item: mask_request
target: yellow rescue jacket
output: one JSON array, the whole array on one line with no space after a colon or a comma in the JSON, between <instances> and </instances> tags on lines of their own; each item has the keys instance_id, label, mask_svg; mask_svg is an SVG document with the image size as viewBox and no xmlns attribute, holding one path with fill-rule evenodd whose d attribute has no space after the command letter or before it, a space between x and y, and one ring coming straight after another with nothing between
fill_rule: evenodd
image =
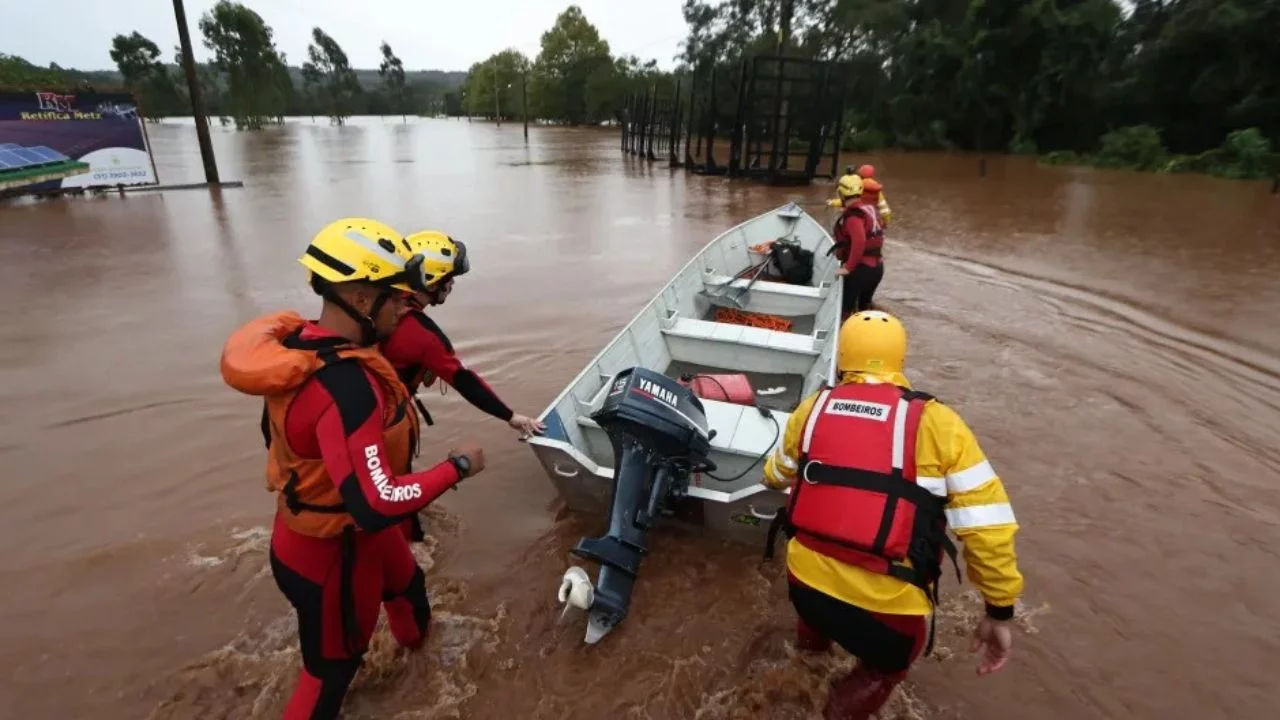
<instances>
[{"instance_id":1,"label":"yellow rescue jacket","mask_svg":"<svg viewBox=\"0 0 1280 720\"><path fill-rule=\"evenodd\" d=\"M892 216L892 212L882 189L880 190L876 205L882 227L886 227L890 224ZM833 208L839 209L843 207L844 203L839 197L828 200L827 205Z\"/></svg>"},{"instance_id":2,"label":"yellow rescue jacket","mask_svg":"<svg viewBox=\"0 0 1280 720\"><path fill-rule=\"evenodd\" d=\"M1014 538L1018 528L1006 490L982 451L972 431L954 410L935 400L929 400L922 412L916 443L917 478L933 478L947 487L946 515L948 527L962 543L968 578L979 590L989 605L1010 608L1022 593L1024 581L1017 567ZM788 571L803 583L826 594L869 611L891 614L926 615L932 611L930 601L921 589L896 578L855 567L813 551L793 539L787 545ZM815 392L804 400L790 416L782 442L764 465L765 484L775 489L784 489L794 481L798 467L802 434L819 393ZM901 374L876 375L850 372L844 382L890 382L910 389L909 381Z\"/></svg>"}]
</instances>

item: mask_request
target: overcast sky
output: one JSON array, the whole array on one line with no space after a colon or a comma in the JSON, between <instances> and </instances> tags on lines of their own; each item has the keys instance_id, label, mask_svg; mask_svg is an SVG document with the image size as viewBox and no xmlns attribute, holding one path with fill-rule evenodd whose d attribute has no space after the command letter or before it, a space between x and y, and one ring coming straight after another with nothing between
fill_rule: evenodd
<instances>
[{"instance_id":1,"label":"overcast sky","mask_svg":"<svg viewBox=\"0 0 1280 720\"><path fill-rule=\"evenodd\" d=\"M355 67L376 68L380 60L379 45L385 39L409 69L463 70L503 48L514 47L532 58L538 53L541 34L553 24L555 17L572 3L568 0L241 0L257 12L273 30L275 42L290 64L299 65L305 60L312 26L319 26L338 41ZM0 0L0 52L21 56L38 65L56 64L81 69L114 68L109 53L112 36L137 30L157 43L167 61L178 41L171 0ZM661 68L672 68L686 29L681 13L682 0L576 0L589 21L595 25L615 55L628 53L657 60ZM198 60L209 59L196 23L217 0L184 0L194 51Z\"/></svg>"}]
</instances>

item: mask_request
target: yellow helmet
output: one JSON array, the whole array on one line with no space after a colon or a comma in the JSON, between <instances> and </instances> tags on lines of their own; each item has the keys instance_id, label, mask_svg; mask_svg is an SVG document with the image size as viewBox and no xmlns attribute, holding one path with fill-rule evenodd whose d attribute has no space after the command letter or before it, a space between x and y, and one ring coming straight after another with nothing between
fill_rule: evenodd
<instances>
[{"instance_id":1,"label":"yellow helmet","mask_svg":"<svg viewBox=\"0 0 1280 720\"><path fill-rule=\"evenodd\" d=\"M372 219L351 217L339 219L327 225L316 234L298 261L320 278L331 283L361 281L392 287L409 292L414 291L406 268L406 262L411 255L400 233L386 224Z\"/></svg>"},{"instance_id":2,"label":"yellow helmet","mask_svg":"<svg viewBox=\"0 0 1280 720\"><path fill-rule=\"evenodd\" d=\"M841 177L838 183L837 192L842 200L847 200L848 198L861 196L863 192L863 179L856 174L848 174Z\"/></svg>"},{"instance_id":3,"label":"yellow helmet","mask_svg":"<svg viewBox=\"0 0 1280 720\"><path fill-rule=\"evenodd\" d=\"M872 310L855 313L845 320L839 331L837 365L840 372L903 373L907 341L906 329L897 318L885 312Z\"/></svg>"},{"instance_id":4,"label":"yellow helmet","mask_svg":"<svg viewBox=\"0 0 1280 720\"><path fill-rule=\"evenodd\" d=\"M469 262L465 245L440 231L432 230L423 230L409 235L405 239L405 243L414 260L421 256L420 271L424 288L429 289L450 278L464 274L469 271Z\"/></svg>"}]
</instances>

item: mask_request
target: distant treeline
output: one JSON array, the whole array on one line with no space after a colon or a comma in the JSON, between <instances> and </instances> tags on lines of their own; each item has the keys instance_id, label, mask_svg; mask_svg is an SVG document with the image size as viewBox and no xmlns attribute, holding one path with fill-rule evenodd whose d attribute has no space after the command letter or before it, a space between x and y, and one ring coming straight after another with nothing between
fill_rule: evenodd
<instances>
[{"instance_id":1,"label":"distant treeline","mask_svg":"<svg viewBox=\"0 0 1280 720\"><path fill-rule=\"evenodd\" d=\"M670 92L675 74L658 70L655 59L644 62L634 55L613 56L609 45L577 6L571 5L558 16L553 26L541 35L540 53L532 60L515 49L503 50L472 66L460 91L461 108L472 116L516 118L522 115L527 107L530 117L566 124L596 123L616 118L627 95L648 90L655 82L664 92Z\"/></svg>"},{"instance_id":2,"label":"distant treeline","mask_svg":"<svg viewBox=\"0 0 1280 720\"><path fill-rule=\"evenodd\" d=\"M222 0L198 20L203 42L215 59L198 70L209 112L251 129L290 114L325 115L340 123L350 114L462 114L534 118L577 125L616 118L628 95L656 87L663 94L695 70L732 78L741 59L783 48L785 54L834 62L845 82L845 149L862 151L880 148L1001 151L1031 154L1052 153L1052 161L1252 177L1274 172L1279 160L1270 143L1280 132L1280 0L684 0L688 33L674 73L631 55L616 56L577 6L569 6L542 35L540 52L533 60L510 48L495 54L463 73L409 72L384 42L378 70L354 70L335 39L316 27L304 64L290 67L261 17L236 1ZM0 56L0 86L60 82L119 83L134 91L150 117L189 113L184 82L173 62L162 62L156 44L136 33L114 37L112 52L119 74L32 67L18 58Z\"/></svg>"},{"instance_id":3,"label":"distant treeline","mask_svg":"<svg viewBox=\"0 0 1280 720\"><path fill-rule=\"evenodd\" d=\"M1022 153L1058 152L1054 161L1084 160L1112 166L1168 170L1219 170L1223 175L1254 176L1274 171L1269 138L1280 140L1280 5L1276 0L815 0L765 0L744 3L685 0L684 13L690 28L683 59L690 66L733 64L746 55L775 49L780 32L788 32L788 54L841 62L847 81L847 148L861 150L880 148L994 150Z\"/></svg>"},{"instance_id":4,"label":"distant treeline","mask_svg":"<svg viewBox=\"0 0 1280 720\"><path fill-rule=\"evenodd\" d=\"M129 90L120 70L98 70L90 71L62 68L55 64L47 68L34 66L19 57L0 54L0 89L31 89L42 88L71 90L90 87L100 91ZM406 70L406 115L441 114L445 107L445 95L452 91L455 95L467 76L464 71ZM175 116L191 116L191 111L184 71L175 63L164 64L165 73L170 79L170 87L146 87L136 92L147 116L155 120ZM353 93L349 107L353 115L387 115L400 114L382 83L377 70L355 68L354 72L359 89ZM230 115L225 75L210 64L197 63L197 72L201 78L206 111L213 117ZM295 89L289 96L285 116L324 116L328 112L315 98ZM304 87L303 67L286 66L293 88Z\"/></svg>"},{"instance_id":5,"label":"distant treeline","mask_svg":"<svg viewBox=\"0 0 1280 720\"><path fill-rule=\"evenodd\" d=\"M214 62L197 64L197 74L207 113L239 128L254 129L291 115L327 116L339 124L353 114L396 115L442 114L449 108L445 95L455 90L454 111L458 111L456 90L467 75L461 72L407 70L386 42L381 45L383 60L378 69L353 69L340 45L320 28L314 28L306 62L291 66L273 44L272 31L258 14L239 3L222 0L198 20L204 46L214 52ZM0 88L126 89L134 93L145 115L153 119L192 113L180 49L175 47L172 58L166 61L156 43L136 32L114 36L110 53L118 68L114 71L82 71L51 65L47 68L37 67L18 57L0 54Z\"/></svg>"}]
</instances>

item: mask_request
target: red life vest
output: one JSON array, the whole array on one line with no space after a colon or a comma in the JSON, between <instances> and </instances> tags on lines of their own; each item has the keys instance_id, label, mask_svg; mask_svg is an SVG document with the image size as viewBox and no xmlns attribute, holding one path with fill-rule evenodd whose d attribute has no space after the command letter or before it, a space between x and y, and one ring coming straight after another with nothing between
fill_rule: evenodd
<instances>
[{"instance_id":1,"label":"red life vest","mask_svg":"<svg viewBox=\"0 0 1280 720\"><path fill-rule=\"evenodd\" d=\"M822 391L812 409L801 440L799 474L784 512L779 514L783 531L807 548L850 565L897 578L921 588L936 602L936 587L944 551L954 559L956 549L946 534L945 500L916 482L915 447L920 418L931 395L888 384L850 383Z\"/></svg>"},{"instance_id":2,"label":"red life vest","mask_svg":"<svg viewBox=\"0 0 1280 720\"><path fill-rule=\"evenodd\" d=\"M867 238L862 258L881 258L882 250L884 239L883 228L880 221L879 212L874 204L869 204L865 196L863 202L856 203L853 207L865 218L866 234ZM864 263L874 267L875 263Z\"/></svg>"},{"instance_id":3,"label":"red life vest","mask_svg":"<svg viewBox=\"0 0 1280 720\"><path fill-rule=\"evenodd\" d=\"M844 232L843 226L852 217L858 217L863 221L866 237L862 260L881 257L883 244L883 228L880 221L878 210L864 201L859 201L845 208L836 224L835 243L828 253L835 252L837 258L843 262L847 259L850 248L849 236ZM874 266L878 261L860 263Z\"/></svg>"}]
</instances>

